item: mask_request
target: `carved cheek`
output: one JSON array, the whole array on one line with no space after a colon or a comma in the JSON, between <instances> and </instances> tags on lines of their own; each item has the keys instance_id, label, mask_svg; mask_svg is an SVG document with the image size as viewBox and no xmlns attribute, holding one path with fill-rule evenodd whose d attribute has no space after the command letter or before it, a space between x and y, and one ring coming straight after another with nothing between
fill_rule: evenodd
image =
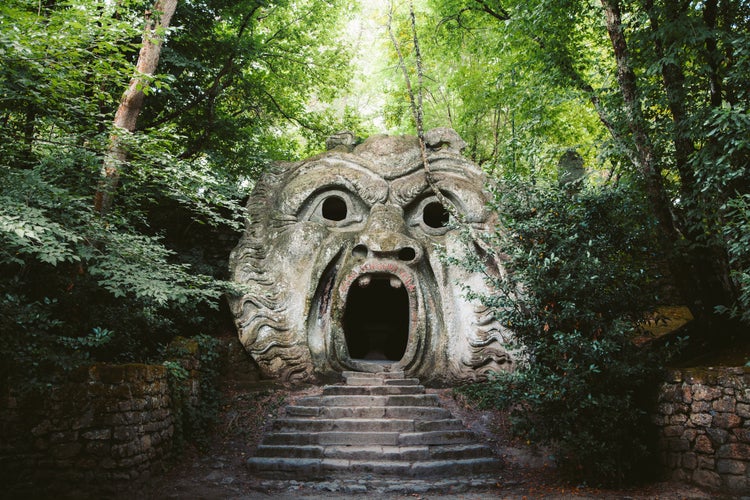
<instances>
[{"instance_id":1,"label":"carved cheek","mask_svg":"<svg viewBox=\"0 0 750 500\"><path fill-rule=\"evenodd\" d=\"M279 256L281 260L307 261L311 261L314 254L318 251L328 232L325 228L318 224L310 222L299 222L288 228L275 239L272 245L275 254Z\"/></svg>"}]
</instances>

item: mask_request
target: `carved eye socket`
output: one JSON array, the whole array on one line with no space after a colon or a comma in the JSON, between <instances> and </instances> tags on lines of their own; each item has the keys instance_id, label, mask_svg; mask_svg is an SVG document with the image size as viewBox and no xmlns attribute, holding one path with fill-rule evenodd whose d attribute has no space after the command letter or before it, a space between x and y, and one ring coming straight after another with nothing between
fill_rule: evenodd
<instances>
[{"instance_id":1,"label":"carved eye socket","mask_svg":"<svg viewBox=\"0 0 750 500\"><path fill-rule=\"evenodd\" d=\"M428 195L419 199L405 209L406 218L408 226L432 236L440 236L446 234L449 230L452 217L450 211L446 209L437 197Z\"/></svg>"},{"instance_id":2,"label":"carved eye socket","mask_svg":"<svg viewBox=\"0 0 750 500\"><path fill-rule=\"evenodd\" d=\"M331 195L322 202L321 211L322 217L327 220L337 222L346 219L348 210L346 202L339 196Z\"/></svg>"},{"instance_id":3,"label":"carved eye socket","mask_svg":"<svg viewBox=\"0 0 750 500\"><path fill-rule=\"evenodd\" d=\"M334 187L314 194L304 201L297 213L298 219L319 222L332 229L345 229L363 223L369 211L368 207L356 194L339 187Z\"/></svg>"},{"instance_id":4,"label":"carved eye socket","mask_svg":"<svg viewBox=\"0 0 750 500\"><path fill-rule=\"evenodd\" d=\"M447 227L450 218L450 214L440 202L436 201L432 201L423 206L422 219L424 224L431 228L438 229Z\"/></svg>"}]
</instances>

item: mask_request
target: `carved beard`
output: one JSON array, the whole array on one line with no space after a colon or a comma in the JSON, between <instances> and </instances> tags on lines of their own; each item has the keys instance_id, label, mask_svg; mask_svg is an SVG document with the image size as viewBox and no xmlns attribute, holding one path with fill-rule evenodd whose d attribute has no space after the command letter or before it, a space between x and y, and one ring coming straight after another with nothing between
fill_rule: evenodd
<instances>
[{"instance_id":1,"label":"carved beard","mask_svg":"<svg viewBox=\"0 0 750 500\"><path fill-rule=\"evenodd\" d=\"M481 279L442 261L438 256L438 247L456 251L463 246L456 232L447 226L448 216L431 190L412 148L389 148L399 154L400 162L379 161L372 147L361 154L331 153L295 164L279 165L260 180L248 204L249 221L245 235L231 256L233 279L248 286L248 293L231 301L242 343L267 376L290 381L324 378L345 370L382 371L384 364L430 382L482 379L488 371L508 370L513 364L504 346L506 334L486 309L465 301L459 283L483 286ZM438 188L475 228L486 229L488 220L479 170L458 155L438 151L430 159Z\"/></svg>"}]
</instances>

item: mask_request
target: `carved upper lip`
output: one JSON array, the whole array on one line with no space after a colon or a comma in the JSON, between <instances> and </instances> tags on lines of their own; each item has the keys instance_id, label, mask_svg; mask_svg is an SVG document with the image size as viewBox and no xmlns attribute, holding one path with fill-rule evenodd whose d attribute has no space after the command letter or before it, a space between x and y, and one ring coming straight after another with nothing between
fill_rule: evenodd
<instances>
[{"instance_id":1,"label":"carved upper lip","mask_svg":"<svg viewBox=\"0 0 750 500\"><path fill-rule=\"evenodd\" d=\"M367 261L363 263L355 266L347 273L341 281L339 287L339 296L346 297L351 286L358 280L363 280L363 285L374 276L390 276L392 280L390 285L396 287L403 285L411 298L416 291L417 285L417 280L409 268L397 262L391 261ZM392 278L397 278L401 284L395 284Z\"/></svg>"}]
</instances>

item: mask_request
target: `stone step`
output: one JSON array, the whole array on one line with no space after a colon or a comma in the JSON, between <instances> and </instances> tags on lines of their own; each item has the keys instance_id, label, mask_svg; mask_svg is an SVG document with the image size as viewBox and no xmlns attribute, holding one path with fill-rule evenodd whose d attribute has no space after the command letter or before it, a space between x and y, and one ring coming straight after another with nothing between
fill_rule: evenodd
<instances>
[{"instance_id":1,"label":"stone step","mask_svg":"<svg viewBox=\"0 0 750 500\"><path fill-rule=\"evenodd\" d=\"M348 418L384 418L424 420L439 420L451 418L451 413L446 409L439 407L409 406L347 407L293 406L286 406L286 415L290 417Z\"/></svg>"},{"instance_id":2,"label":"stone step","mask_svg":"<svg viewBox=\"0 0 750 500\"><path fill-rule=\"evenodd\" d=\"M360 372L346 371L342 372L342 376L346 379L353 378L358 378L377 379L381 380L392 379L403 379L405 375L403 369L398 371L376 372Z\"/></svg>"},{"instance_id":3,"label":"stone step","mask_svg":"<svg viewBox=\"0 0 750 500\"><path fill-rule=\"evenodd\" d=\"M324 457L324 452L326 447L319 445L275 445L261 444L256 448L255 457L270 457L293 458L320 458Z\"/></svg>"},{"instance_id":4,"label":"stone step","mask_svg":"<svg viewBox=\"0 0 750 500\"><path fill-rule=\"evenodd\" d=\"M406 378L404 379L387 379L383 381L384 385L389 386L402 386L421 385L419 379L415 378ZM356 385L355 383L351 385Z\"/></svg>"},{"instance_id":5,"label":"stone step","mask_svg":"<svg viewBox=\"0 0 750 500\"><path fill-rule=\"evenodd\" d=\"M322 396L349 395L399 395L424 394L425 390L424 386L420 385L332 385L323 388Z\"/></svg>"},{"instance_id":6,"label":"stone step","mask_svg":"<svg viewBox=\"0 0 750 500\"><path fill-rule=\"evenodd\" d=\"M489 447L476 441L476 437L444 408L435 394L427 394L418 379L404 378L403 372L368 373L345 372L346 385L330 385L323 388L321 395L300 398L292 405L286 407L286 417L277 419L257 449L256 456L248 460L248 467L256 474L277 479L322 480L333 476L348 477L406 477L417 478L438 476L470 479L478 474L495 472L502 465Z\"/></svg>"},{"instance_id":7,"label":"stone step","mask_svg":"<svg viewBox=\"0 0 750 500\"><path fill-rule=\"evenodd\" d=\"M470 431L463 429L451 430L419 432L381 431L343 431L335 430L315 432L285 431L272 432L266 435L263 444L274 445L332 445L336 444L347 445L376 445L409 446L458 444L468 444L474 442L475 437Z\"/></svg>"},{"instance_id":8,"label":"stone step","mask_svg":"<svg viewBox=\"0 0 750 500\"><path fill-rule=\"evenodd\" d=\"M284 473L291 477L301 479L320 478L333 473L385 475L403 477L421 477L469 475L480 474L498 469L502 465L499 460L491 457L454 460L424 461L384 460L369 460L322 458L306 458L252 457L247 462L248 468L254 473L258 474L271 473L275 478Z\"/></svg>"},{"instance_id":9,"label":"stone step","mask_svg":"<svg viewBox=\"0 0 750 500\"><path fill-rule=\"evenodd\" d=\"M288 445L271 445L261 444L256 450L255 455L259 457L302 458L332 458L354 460L393 460L410 461L467 459L493 457L492 450L488 447L477 443L467 444L427 446L357 445L306 445L302 446Z\"/></svg>"},{"instance_id":10,"label":"stone step","mask_svg":"<svg viewBox=\"0 0 750 500\"><path fill-rule=\"evenodd\" d=\"M298 432L272 432L266 435L262 444L275 445L389 445L394 446L399 445L401 432L376 432L330 431L304 433Z\"/></svg>"},{"instance_id":11,"label":"stone step","mask_svg":"<svg viewBox=\"0 0 750 500\"><path fill-rule=\"evenodd\" d=\"M346 379L346 385L361 386L380 386L384 385L388 386L395 385L399 386L420 385L419 379L415 378L386 378L386 379L379 377L357 377L353 376Z\"/></svg>"},{"instance_id":12,"label":"stone step","mask_svg":"<svg viewBox=\"0 0 750 500\"><path fill-rule=\"evenodd\" d=\"M362 395L344 395L322 396L311 396L298 399L297 404L301 406L324 406L331 407L335 406L364 407L403 406L439 407L439 400L436 394L408 394L406 395L372 396Z\"/></svg>"},{"instance_id":13,"label":"stone step","mask_svg":"<svg viewBox=\"0 0 750 500\"><path fill-rule=\"evenodd\" d=\"M414 421L414 429L418 432L433 432L438 431L461 430L466 430L463 424L460 420L453 418L444 418L446 419L441 419L418 421Z\"/></svg>"},{"instance_id":14,"label":"stone step","mask_svg":"<svg viewBox=\"0 0 750 500\"><path fill-rule=\"evenodd\" d=\"M426 460L430 459L429 446L421 446L406 447L398 446L363 445L351 445L347 446L330 446L325 448L324 453L324 458L332 458L352 460L375 460L379 461L388 460L407 461Z\"/></svg>"},{"instance_id":15,"label":"stone step","mask_svg":"<svg viewBox=\"0 0 750 500\"><path fill-rule=\"evenodd\" d=\"M402 446L427 445L467 444L475 442L476 438L471 431L464 429L458 430L434 431L409 433L403 433L399 435L398 444Z\"/></svg>"},{"instance_id":16,"label":"stone step","mask_svg":"<svg viewBox=\"0 0 750 500\"><path fill-rule=\"evenodd\" d=\"M276 420L273 425L273 431L288 432L294 431L303 432L324 432L331 431L354 432L414 432L419 430L412 419L392 419L378 418L374 419L358 418L313 419L309 418L285 418ZM427 422L420 422L421 425Z\"/></svg>"},{"instance_id":17,"label":"stone step","mask_svg":"<svg viewBox=\"0 0 750 500\"><path fill-rule=\"evenodd\" d=\"M441 461L446 460L494 457L492 450L488 447L477 443L467 444L431 446L381 446L373 445L361 446L356 445L344 446L329 446L324 449L324 457L359 460L393 460L416 461L434 460Z\"/></svg>"},{"instance_id":18,"label":"stone step","mask_svg":"<svg viewBox=\"0 0 750 500\"><path fill-rule=\"evenodd\" d=\"M346 385L365 386L380 386L384 385L384 380L379 378L350 377L346 379Z\"/></svg>"},{"instance_id":19,"label":"stone step","mask_svg":"<svg viewBox=\"0 0 750 500\"><path fill-rule=\"evenodd\" d=\"M404 433L444 431L449 430L464 430L462 421L453 418L430 420L417 420L410 418L349 418L345 417L331 418L291 418L278 418L273 424L273 431L284 432L298 431L303 432L321 432L332 431L355 432L400 432Z\"/></svg>"},{"instance_id":20,"label":"stone step","mask_svg":"<svg viewBox=\"0 0 750 500\"><path fill-rule=\"evenodd\" d=\"M490 447L479 443L473 442L471 443L466 443L445 445L429 446L430 459L445 460L496 457Z\"/></svg>"}]
</instances>

